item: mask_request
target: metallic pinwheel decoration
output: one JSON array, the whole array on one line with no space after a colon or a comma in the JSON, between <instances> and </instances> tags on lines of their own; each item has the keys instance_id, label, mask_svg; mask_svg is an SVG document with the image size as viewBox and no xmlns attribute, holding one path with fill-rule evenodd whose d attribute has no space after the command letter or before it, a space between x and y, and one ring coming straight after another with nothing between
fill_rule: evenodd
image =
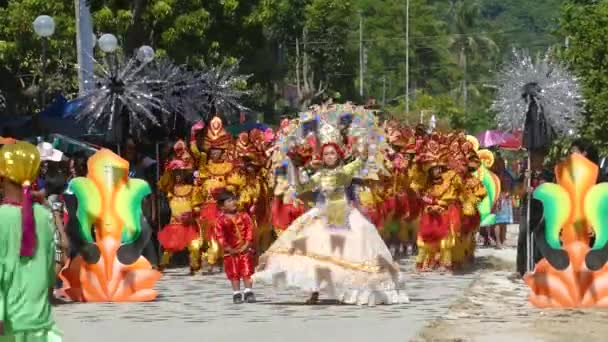
<instances>
[{"instance_id":1,"label":"metallic pinwheel decoration","mask_svg":"<svg viewBox=\"0 0 608 342\"><path fill-rule=\"evenodd\" d=\"M137 57L127 58L121 55L107 55L101 63L95 59L95 69L96 87L81 97L76 112L76 120L86 121L91 129L98 128L106 123L108 131L114 129L116 120L123 115L128 115L130 124L129 131L145 131L150 124L159 125L165 121L166 116L169 112L163 97L163 92L168 82L166 75L153 74L146 67L150 60L140 61Z\"/></svg>"},{"instance_id":2,"label":"metallic pinwheel decoration","mask_svg":"<svg viewBox=\"0 0 608 342\"><path fill-rule=\"evenodd\" d=\"M0 111L4 110L5 108L6 110L6 99L3 93L0 93Z\"/></svg>"},{"instance_id":3,"label":"metallic pinwheel decoration","mask_svg":"<svg viewBox=\"0 0 608 342\"><path fill-rule=\"evenodd\" d=\"M195 122L202 119L198 108L198 97L197 81L194 73L185 69L187 67L176 65L168 58L159 58L148 64L146 72L148 73L151 79L164 80L164 82L153 85L154 90L159 94L167 110L175 115L181 115L187 122Z\"/></svg>"},{"instance_id":4,"label":"metallic pinwheel decoration","mask_svg":"<svg viewBox=\"0 0 608 342\"><path fill-rule=\"evenodd\" d=\"M194 82L191 89L196 103L196 110L204 116L200 119L205 119L216 114L220 114L230 121L230 117L250 110L241 103L241 99L245 96L250 94L245 88L250 75L240 75L237 73L240 64L236 63L228 66L204 67L202 70L194 72Z\"/></svg>"},{"instance_id":5,"label":"metallic pinwheel decoration","mask_svg":"<svg viewBox=\"0 0 608 342\"><path fill-rule=\"evenodd\" d=\"M237 75L238 63L228 67L213 67L192 71L183 66L176 65L167 58L155 59L138 58L137 54L131 58L111 54L105 56L102 62L95 60L96 68L95 75L97 87L76 100L76 118L80 121L86 121L91 129L100 128L111 130L116 128L116 120L126 114L129 118L129 129L132 133L145 131L151 125L159 126L167 123L170 115L182 115L187 122L203 120L218 113L226 117L248 110L240 102L241 98L249 92L241 90L250 76Z\"/></svg>"},{"instance_id":6,"label":"metallic pinwheel decoration","mask_svg":"<svg viewBox=\"0 0 608 342\"><path fill-rule=\"evenodd\" d=\"M527 98L532 97L539 103L548 122L557 133L571 133L575 131L578 123L582 122L581 113L583 100L578 82L564 67L556 63L547 52L543 57L532 58L526 51L513 50L513 61L504 67L497 80L497 94L491 108L497 113L496 120L500 129L508 130L521 130L524 125L528 103Z\"/></svg>"}]
</instances>

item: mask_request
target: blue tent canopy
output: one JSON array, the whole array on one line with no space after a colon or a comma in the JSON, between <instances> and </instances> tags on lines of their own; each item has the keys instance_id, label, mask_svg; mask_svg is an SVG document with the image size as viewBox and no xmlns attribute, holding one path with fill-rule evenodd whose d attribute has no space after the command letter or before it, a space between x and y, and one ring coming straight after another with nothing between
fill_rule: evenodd
<instances>
[{"instance_id":1,"label":"blue tent canopy","mask_svg":"<svg viewBox=\"0 0 608 342\"><path fill-rule=\"evenodd\" d=\"M63 95L57 95L46 108L38 113L38 123L43 129L49 132L66 135L72 137L79 137L87 133L86 125L76 121L75 116L78 105L81 100L77 99L69 102ZM32 115L28 116L12 117L1 118L0 122L0 128L9 129L15 134L21 136L26 135L30 135L33 129Z\"/></svg>"}]
</instances>

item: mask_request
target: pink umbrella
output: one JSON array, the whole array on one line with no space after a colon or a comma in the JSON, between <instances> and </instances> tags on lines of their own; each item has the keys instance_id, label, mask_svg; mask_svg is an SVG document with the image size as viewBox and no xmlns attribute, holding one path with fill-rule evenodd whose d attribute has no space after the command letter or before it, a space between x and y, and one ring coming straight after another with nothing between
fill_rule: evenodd
<instances>
[{"instance_id":1,"label":"pink umbrella","mask_svg":"<svg viewBox=\"0 0 608 342\"><path fill-rule=\"evenodd\" d=\"M497 130L488 130L476 135L481 147L487 148L490 147L498 147L517 148L517 146L521 146L521 139L514 135L510 133Z\"/></svg>"}]
</instances>

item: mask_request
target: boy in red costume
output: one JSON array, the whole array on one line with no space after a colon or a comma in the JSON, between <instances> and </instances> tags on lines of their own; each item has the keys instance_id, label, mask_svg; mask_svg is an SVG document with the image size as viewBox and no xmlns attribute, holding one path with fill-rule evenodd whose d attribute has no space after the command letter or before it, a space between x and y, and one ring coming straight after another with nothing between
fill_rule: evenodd
<instances>
[{"instance_id":1,"label":"boy in red costume","mask_svg":"<svg viewBox=\"0 0 608 342\"><path fill-rule=\"evenodd\" d=\"M249 214L243 211L238 212L238 199L236 195L228 191L224 191L217 196L217 202L220 212L215 225L215 232L218 243L224 248L224 269L227 277L230 281L233 289L233 303L238 304L245 302L250 303L255 302L255 297L252 291L252 281L251 277L254 272L254 251L253 247L254 227L253 222ZM241 292L241 278L245 287L244 292Z\"/></svg>"}]
</instances>

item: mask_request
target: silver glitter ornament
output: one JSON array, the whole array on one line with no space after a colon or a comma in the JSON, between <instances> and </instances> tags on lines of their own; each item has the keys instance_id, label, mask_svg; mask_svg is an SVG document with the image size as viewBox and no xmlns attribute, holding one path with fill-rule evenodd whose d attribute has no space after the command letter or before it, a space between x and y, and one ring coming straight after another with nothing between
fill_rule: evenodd
<instances>
[{"instance_id":1,"label":"silver glitter ornament","mask_svg":"<svg viewBox=\"0 0 608 342\"><path fill-rule=\"evenodd\" d=\"M128 115L130 124L129 130L133 132L144 131L151 125L159 126L162 122L164 123L169 112L163 97L163 90L169 81L165 75L151 73L147 66L151 60L139 61L136 57L128 58L118 54L107 54L101 62L95 59L95 79L96 87L77 99L76 116L77 120L86 122L92 130L96 128L102 128L104 124L108 130L114 129L116 120L123 115Z\"/></svg>"},{"instance_id":2,"label":"silver glitter ornament","mask_svg":"<svg viewBox=\"0 0 608 342\"><path fill-rule=\"evenodd\" d=\"M193 100L195 111L199 113L201 119L205 120L218 114L230 121L233 116L250 110L240 102L243 97L250 94L247 90L243 89L251 75L241 75L237 73L240 64L236 63L228 66L205 67L200 70L193 72L193 78L190 89L189 94Z\"/></svg>"},{"instance_id":3,"label":"silver glitter ornament","mask_svg":"<svg viewBox=\"0 0 608 342\"><path fill-rule=\"evenodd\" d=\"M500 129L511 131L522 130L524 126L525 116L528 106L524 94L533 95L540 105L549 124L557 133L561 134L576 130L577 126L582 120L581 112L583 103L580 87L575 77L562 66L554 61L548 52L544 55L533 59L527 52L513 50L513 60L503 68L497 79L497 94L490 109L497 113L496 120Z\"/></svg>"}]
</instances>

